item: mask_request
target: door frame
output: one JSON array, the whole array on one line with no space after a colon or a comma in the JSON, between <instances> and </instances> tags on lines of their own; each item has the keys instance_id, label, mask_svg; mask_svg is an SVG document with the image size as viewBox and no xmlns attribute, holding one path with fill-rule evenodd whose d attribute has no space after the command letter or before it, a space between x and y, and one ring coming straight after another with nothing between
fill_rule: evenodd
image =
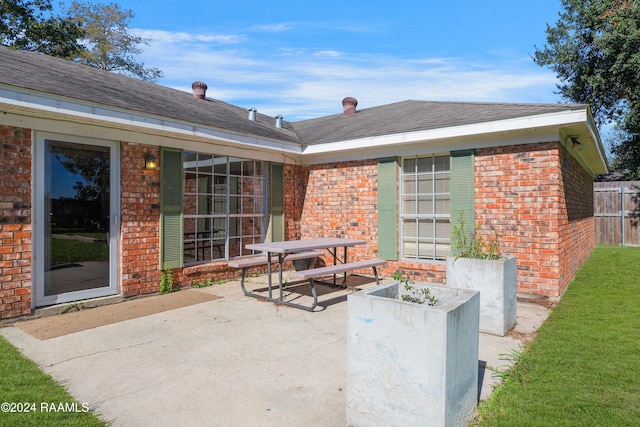
<instances>
[{"instance_id":1,"label":"door frame","mask_svg":"<svg viewBox=\"0 0 640 427\"><path fill-rule=\"evenodd\" d=\"M89 138L49 132L33 131L33 158L32 231L32 308L86 299L118 294L120 287L120 147L119 141ZM74 143L109 147L111 155L110 162L110 175L109 250L109 286L48 296L44 295L45 258L44 254L45 244L46 211L45 200L45 140L53 140Z\"/></svg>"}]
</instances>

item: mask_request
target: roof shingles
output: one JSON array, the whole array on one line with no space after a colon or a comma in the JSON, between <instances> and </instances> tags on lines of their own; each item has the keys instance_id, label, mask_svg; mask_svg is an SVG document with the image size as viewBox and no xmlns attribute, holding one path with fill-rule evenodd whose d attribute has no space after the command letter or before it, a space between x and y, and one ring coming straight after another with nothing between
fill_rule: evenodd
<instances>
[{"instance_id":1,"label":"roof shingles","mask_svg":"<svg viewBox=\"0 0 640 427\"><path fill-rule=\"evenodd\" d=\"M17 51L0 46L0 61L2 68L0 83L87 102L124 109L253 136L307 145L462 125L580 109L585 109L584 105L572 104L478 103L452 102L432 102L411 100L363 109L350 116L339 114L296 122L284 122L284 128L276 128L275 119L258 113L256 122L249 120L246 109L213 99L199 100L186 92L100 70L68 61L32 52Z\"/></svg>"},{"instance_id":2,"label":"roof shingles","mask_svg":"<svg viewBox=\"0 0 640 427\"><path fill-rule=\"evenodd\" d=\"M347 140L352 139L456 126L468 124L493 121L580 109L584 109L585 105L569 104L541 104L439 102L409 100L361 110L351 116L335 115L293 123L293 129L298 135L300 139L308 144Z\"/></svg>"},{"instance_id":3,"label":"roof shingles","mask_svg":"<svg viewBox=\"0 0 640 427\"><path fill-rule=\"evenodd\" d=\"M153 115L255 136L290 142L297 142L297 137L291 130L276 128L274 119L264 115L258 115L258 121L249 121L246 109L216 100L195 98L192 94L163 86L119 75L69 61L32 52L18 51L0 46L0 61L2 68L0 75L0 83L64 97Z\"/></svg>"}]
</instances>

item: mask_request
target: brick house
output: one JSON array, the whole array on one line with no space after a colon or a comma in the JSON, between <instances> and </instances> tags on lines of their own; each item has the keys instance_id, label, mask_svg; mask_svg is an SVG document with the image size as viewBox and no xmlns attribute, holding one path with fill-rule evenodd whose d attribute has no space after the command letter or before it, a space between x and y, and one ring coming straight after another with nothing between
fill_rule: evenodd
<instances>
[{"instance_id":1,"label":"brick house","mask_svg":"<svg viewBox=\"0 0 640 427\"><path fill-rule=\"evenodd\" d=\"M0 317L7 318L28 314L36 307L110 295L132 296L158 292L162 268L172 268L175 280L184 287L205 280L231 279L238 274L225 264L229 259L250 255L244 245L258 241L322 237L366 238L367 244L353 249L351 257L380 257L389 260L382 276L401 270L416 279L442 283L446 280L444 257L451 252L451 225L460 210L473 218L481 233L499 233L503 252L517 256L519 292L559 297L594 247L593 176L607 172L606 158L588 105L476 103L407 101L357 110L357 99L346 97L338 114L293 123L205 97L206 84L195 82L192 94L112 74L59 59L0 47Z\"/></svg>"}]
</instances>

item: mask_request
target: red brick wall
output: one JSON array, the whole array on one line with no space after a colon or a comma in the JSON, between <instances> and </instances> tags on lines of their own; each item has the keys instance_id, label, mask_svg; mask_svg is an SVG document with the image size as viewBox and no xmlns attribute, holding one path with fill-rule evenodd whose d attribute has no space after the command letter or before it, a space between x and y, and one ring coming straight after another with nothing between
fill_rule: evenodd
<instances>
[{"instance_id":1,"label":"red brick wall","mask_svg":"<svg viewBox=\"0 0 640 427\"><path fill-rule=\"evenodd\" d=\"M0 318L4 319L29 314L31 310L31 260L32 256L31 247L31 183L32 165L31 130L0 125Z\"/></svg>"},{"instance_id":2,"label":"red brick wall","mask_svg":"<svg viewBox=\"0 0 640 427\"><path fill-rule=\"evenodd\" d=\"M564 206L560 211L559 227L560 239L560 270L559 295L563 292L580 267L589 256L595 246L595 219L593 215L594 198L593 180L586 170L581 167L577 161L566 154L563 147L560 152L562 159L569 158L566 165L563 169L561 197L564 201Z\"/></svg>"},{"instance_id":3,"label":"red brick wall","mask_svg":"<svg viewBox=\"0 0 640 427\"><path fill-rule=\"evenodd\" d=\"M365 245L357 246L348 251L352 259L377 257L377 163L374 159L365 161L347 162L314 165L307 168L307 179L304 199L297 208L300 213L300 238L309 238L332 237L363 239L369 242Z\"/></svg>"},{"instance_id":4,"label":"red brick wall","mask_svg":"<svg viewBox=\"0 0 640 427\"><path fill-rule=\"evenodd\" d=\"M333 163L314 165L308 167L288 166L285 170L286 187L285 195L287 238L307 238L330 237L353 238L367 240L367 244L352 248L347 252L350 259L372 258L378 256L377 203L377 160L370 160ZM418 280L444 283L445 265L441 263L391 262L384 268L379 270L381 276L392 276L395 271L399 270ZM362 273L371 273L370 268ZM329 257L325 257L325 262L329 262Z\"/></svg>"},{"instance_id":5,"label":"red brick wall","mask_svg":"<svg viewBox=\"0 0 640 427\"><path fill-rule=\"evenodd\" d=\"M476 224L480 233L488 237L495 232L499 234L503 253L517 256L517 284L519 292L551 296L560 296L594 246L593 200L592 177L572 158L570 167L563 167L567 153L556 141L546 143L479 149L475 151L476 198L475 203ZM325 164L304 167L289 166L285 169L286 185L285 193L287 238L343 237L366 239L368 244L351 250L353 258L377 257L377 164L375 160ZM444 283L446 279L446 266L444 262L420 262L399 261L389 262L380 274L390 276L398 270L415 280Z\"/></svg>"},{"instance_id":6,"label":"red brick wall","mask_svg":"<svg viewBox=\"0 0 640 427\"><path fill-rule=\"evenodd\" d=\"M285 187L284 192L285 216L285 240L301 239L301 233L302 211L304 207L310 173L309 168L286 164L284 170Z\"/></svg>"},{"instance_id":7,"label":"red brick wall","mask_svg":"<svg viewBox=\"0 0 640 427\"><path fill-rule=\"evenodd\" d=\"M560 296L593 248L594 244L592 179L574 158L565 163L566 152L556 141L522 146L515 146L479 149L475 151L476 197L475 201L476 227L486 236L496 231L500 237L502 253L517 256L517 284L519 292L550 296Z\"/></svg>"},{"instance_id":8,"label":"red brick wall","mask_svg":"<svg viewBox=\"0 0 640 427\"><path fill-rule=\"evenodd\" d=\"M519 292L553 296L560 295L594 247L593 197L592 178L569 156L570 164L566 161L567 153L556 141L531 145L480 149L475 151L476 194L476 220L486 234L496 230L501 237L503 253L517 255ZM367 240L367 244L353 248L349 253L352 259L377 257L377 160L367 160L304 166L285 165L286 239L325 237L357 238ZM29 314L31 310L31 130L0 126L0 316L6 318ZM122 142L121 147L121 292L125 297L157 292L160 281L159 260L160 170L148 171L143 168L144 155L149 152L160 158L159 147ZM239 271L227 269L225 261L174 270L174 281L182 286L236 277ZM387 277L399 270L416 280L444 283L446 270L444 262L424 263L399 261L390 263L379 273Z\"/></svg>"},{"instance_id":9,"label":"red brick wall","mask_svg":"<svg viewBox=\"0 0 640 427\"><path fill-rule=\"evenodd\" d=\"M158 292L160 281L159 261L160 253L159 239L160 201L160 170L145 170L144 165L144 158L147 153L151 153L160 160L160 151L158 147L122 142L121 147L121 252L120 266L121 270L121 294L126 297Z\"/></svg>"}]
</instances>

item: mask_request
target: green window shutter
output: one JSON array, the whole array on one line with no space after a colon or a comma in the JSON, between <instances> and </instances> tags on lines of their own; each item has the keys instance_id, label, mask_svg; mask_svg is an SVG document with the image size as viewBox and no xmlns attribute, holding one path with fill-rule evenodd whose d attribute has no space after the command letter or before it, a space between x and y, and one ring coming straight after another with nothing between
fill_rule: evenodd
<instances>
[{"instance_id":1,"label":"green window shutter","mask_svg":"<svg viewBox=\"0 0 640 427\"><path fill-rule=\"evenodd\" d=\"M378 159L378 180L377 184L378 192L378 256L383 259L390 260L398 260L397 229L397 167L395 158Z\"/></svg>"},{"instance_id":2,"label":"green window shutter","mask_svg":"<svg viewBox=\"0 0 640 427\"><path fill-rule=\"evenodd\" d=\"M271 225L271 241L276 242L285 240L285 226L284 203L284 165L279 163L271 163L270 190L270 203Z\"/></svg>"},{"instance_id":3,"label":"green window shutter","mask_svg":"<svg viewBox=\"0 0 640 427\"><path fill-rule=\"evenodd\" d=\"M454 227L459 224L459 217L461 211L468 231L473 232L475 228L475 223L474 200L475 196L474 177L474 150L463 150L451 152L450 165L451 219L452 240L451 241L453 254L457 253L453 233Z\"/></svg>"},{"instance_id":4,"label":"green window shutter","mask_svg":"<svg viewBox=\"0 0 640 427\"><path fill-rule=\"evenodd\" d=\"M162 148L160 165L161 171L160 202L160 222L161 232L160 247L161 269L182 267L183 261L183 170L182 150Z\"/></svg>"}]
</instances>

